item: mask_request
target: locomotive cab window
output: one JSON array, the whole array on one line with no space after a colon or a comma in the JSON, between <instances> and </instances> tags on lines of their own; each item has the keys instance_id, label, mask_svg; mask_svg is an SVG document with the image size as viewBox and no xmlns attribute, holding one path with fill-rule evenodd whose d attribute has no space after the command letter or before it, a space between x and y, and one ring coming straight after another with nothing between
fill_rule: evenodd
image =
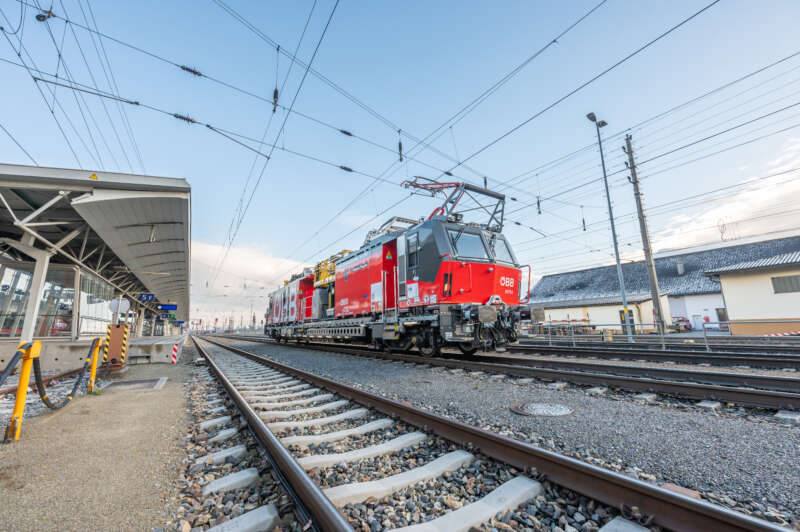
<instances>
[{"instance_id":1,"label":"locomotive cab window","mask_svg":"<svg viewBox=\"0 0 800 532\"><path fill-rule=\"evenodd\" d=\"M416 268L419 264L419 251L418 236L416 233L407 236L407 244L408 250L407 257L407 266L409 270Z\"/></svg>"},{"instance_id":2,"label":"locomotive cab window","mask_svg":"<svg viewBox=\"0 0 800 532\"><path fill-rule=\"evenodd\" d=\"M458 257L465 258L488 259L488 255L482 239L479 234L467 233L463 231L450 229L448 233L452 245Z\"/></svg>"},{"instance_id":3,"label":"locomotive cab window","mask_svg":"<svg viewBox=\"0 0 800 532\"><path fill-rule=\"evenodd\" d=\"M496 261L512 264L516 264L516 261L507 242L506 242L504 238L499 238L493 235L490 239L490 248Z\"/></svg>"}]
</instances>

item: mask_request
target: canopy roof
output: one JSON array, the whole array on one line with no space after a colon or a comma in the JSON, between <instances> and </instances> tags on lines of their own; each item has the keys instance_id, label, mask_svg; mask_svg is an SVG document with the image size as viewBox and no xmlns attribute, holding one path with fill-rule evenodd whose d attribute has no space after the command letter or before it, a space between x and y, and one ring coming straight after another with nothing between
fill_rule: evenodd
<instances>
[{"instance_id":1,"label":"canopy roof","mask_svg":"<svg viewBox=\"0 0 800 532\"><path fill-rule=\"evenodd\" d=\"M3 244L3 239L28 241L38 248L55 250L51 262L75 264L103 278L134 300L143 292L154 294L157 301L147 305L154 312L158 303L177 304L176 319L187 321L189 314L189 290L191 247L191 221L190 186L184 179L84 170L50 168L0 164L0 194L4 203L0 207L0 243L9 255L22 259L19 249Z\"/></svg>"}]
</instances>

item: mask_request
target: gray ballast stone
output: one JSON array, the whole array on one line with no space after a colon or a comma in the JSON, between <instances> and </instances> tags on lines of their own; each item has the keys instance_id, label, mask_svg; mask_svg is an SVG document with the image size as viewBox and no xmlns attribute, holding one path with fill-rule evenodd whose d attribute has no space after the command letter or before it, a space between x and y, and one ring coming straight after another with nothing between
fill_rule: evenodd
<instances>
[{"instance_id":1,"label":"gray ballast stone","mask_svg":"<svg viewBox=\"0 0 800 532\"><path fill-rule=\"evenodd\" d=\"M649 532L650 529L642 526L632 521L627 520L620 516L618 516L599 529L599 532Z\"/></svg>"},{"instance_id":2,"label":"gray ballast stone","mask_svg":"<svg viewBox=\"0 0 800 532\"><path fill-rule=\"evenodd\" d=\"M200 429L204 430L218 426L228 424L232 420L232 416L224 416L218 417L213 419L202 422L198 425Z\"/></svg>"},{"instance_id":3,"label":"gray ballast stone","mask_svg":"<svg viewBox=\"0 0 800 532\"><path fill-rule=\"evenodd\" d=\"M657 398L657 395L653 393L643 393L634 395L634 400L640 400L648 403L652 403L656 402Z\"/></svg>"},{"instance_id":4,"label":"gray ballast stone","mask_svg":"<svg viewBox=\"0 0 800 532\"><path fill-rule=\"evenodd\" d=\"M208 443L218 443L223 442L235 436L239 432L239 428L235 427L233 428L225 429L220 431L213 437L209 438Z\"/></svg>"},{"instance_id":5,"label":"gray ballast stone","mask_svg":"<svg viewBox=\"0 0 800 532\"><path fill-rule=\"evenodd\" d=\"M359 460L394 453L422 442L428 437L424 433L418 432L412 432L414 433L405 434L377 445L366 447L343 453L339 453L305 456L298 459L297 461L300 466L307 471L316 468L329 466L335 464L353 462Z\"/></svg>"},{"instance_id":6,"label":"gray ballast stone","mask_svg":"<svg viewBox=\"0 0 800 532\"><path fill-rule=\"evenodd\" d=\"M196 463L202 463L219 464L224 462L229 457L235 457L237 458L245 455L247 451L247 447L244 445L240 445L232 447L213 453L197 458Z\"/></svg>"},{"instance_id":7,"label":"gray ballast stone","mask_svg":"<svg viewBox=\"0 0 800 532\"><path fill-rule=\"evenodd\" d=\"M272 396L278 395L284 392L291 392L309 388L312 386L309 384L300 384L288 387L280 390L249 392L246 391L242 392L242 395L249 400L256 400L260 398L269 398Z\"/></svg>"},{"instance_id":8,"label":"gray ballast stone","mask_svg":"<svg viewBox=\"0 0 800 532\"><path fill-rule=\"evenodd\" d=\"M271 402L253 404L252 406L267 410L267 409L305 405L333 398L334 394L321 394L313 397L280 402Z\"/></svg>"},{"instance_id":9,"label":"gray ballast stone","mask_svg":"<svg viewBox=\"0 0 800 532\"><path fill-rule=\"evenodd\" d=\"M213 408L209 410L208 409L208 413L217 413L222 412L228 410L228 407L224 406L221 406Z\"/></svg>"},{"instance_id":10,"label":"gray ballast stone","mask_svg":"<svg viewBox=\"0 0 800 532\"><path fill-rule=\"evenodd\" d=\"M322 390L314 388L310 388L297 392L285 394L281 394L270 396L266 399L276 400L277 399L289 399L293 398L306 396L318 393L320 393ZM254 408L258 407L261 404L270 404L268 403L261 403L257 401L252 401L251 404Z\"/></svg>"},{"instance_id":11,"label":"gray ballast stone","mask_svg":"<svg viewBox=\"0 0 800 532\"><path fill-rule=\"evenodd\" d=\"M384 418L349 429L348 429L316 435L306 436L293 436L281 438L281 442L286 446L294 445L300 447L308 447L326 442L338 441L353 436L365 434L390 427L394 424L392 419Z\"/></svg>"},{"instance_id":12,"label":"gray ballast stone","mask_svg":"<svg viewBox=\"0 0 800 532\"><path fill-rule=\"evenodd\" d=\"M325 425L348 419L353 419L366 417L368 413L368 409L364 408L356 408L358 409L349 410L342 413L331 416L295 422L288 421L268 423L267 426L272 432L279 432L291 428L302 428Z\"/></svg>"},{"instance_id":13,"label":"gray ballast stone","mask_svg":"<svg viewBox=\"0 0 800 532\"><path fill-rule=\"evenodd\" d=\"M206 532L259 532L271 530L278 524L280 516L277 509L274 504L269 504L250 511L240 516L211 528Z\"/></svg>"},{"instance_id":14,"label":"gray ballast stone","mask_svg":"<svg viewBox=\"0 0 800 532\"><path fill-rule=\"evenodd\" d=\"M334 410L338 409L347 405L350 402L347 400L339 400L316 406L284 411L280 410L267 410L259 412L258 414L261 419L265 421L270 421L276 419L287 419L299 415L310 414Z\"/></svg>"},{"instance_id":15,"label":"gray ballast stone","mask_svg":"<svg viewBox=\"0 0 800 532\"><path fill-rule=\"evenodd\" d=\"M566 388L567 384L566 382L562 382L558 381L559 382L554 382L547 385L548 388L557 390L561 390L565 388Z\"/></svg>"},{"instance_id":16,"label":"gray ballast stone","mask_svg":"<svg viewBox=\"0 0 800 532\"><path fill-rule=\"evenodd\" d=\"M259 479L259 473L257 468L249 468L238 472L233 473L212 481L203 488L203 495L204 497L210 494L242 488L248 487L254 483Z\"/></svg>"},{"instance_id":17,"label":"gray ballast stone","mask_svg":"<svg viewBox=\"0 0 800 532\"><path fill-rule=\"evenodd\" d=\"M800 424L800 412L791 411L787 410L779 410L775 416L778 420L783 422L795 424Z\"/></svg>"},{"instance_id":18,"label":"gray ballast stone","mask_svg":"<svg viewBox=\"0 0 800 532\"><path fill-rule=\"evenodd\" d=\"M592 387L594 388L589 388L586 392L587 394L596 396L603 395L607 392L607 388L605 387Z\"/></svg>"},{"instance_id":19,"label":"gray ballast stone","mask_svg":"<svg viewBox=\"0 0 800 532\"><path fill-rule=\"evenodd\" d=\"M481 499L431 521L395 530L410 532L465 532L484 523L497 514L511 510L542 493L543 489L540 483L523 476L519 476L504 483L486 496Z\"/></svg>"},{"instance_id":20,"label":"gray ballast stone","mask_svg":"<svg viewBox=\"0 0 800 532\"><path fill-rule=\"evenodd\" d=\"M698 402L696 406L716 412L721 406L721 403L717 401L711 401L705 400L705 401Z\"/></svg>"},{"instance_id":21,"label":"gray ballast stone","mask_svg":"<svg viewBox=\"0 0 800 532\"><path fill-rule=\"evenodd\" d=\"M350 503L362 502L370 497L382 498L411 485L441 476L446 472L452 472L471 463L474 455L462 450L448 453L423 466L401 473L377 480L347 484L325 489L323 491L333 504L340 507Z\"/></svg>"}]
</instances>

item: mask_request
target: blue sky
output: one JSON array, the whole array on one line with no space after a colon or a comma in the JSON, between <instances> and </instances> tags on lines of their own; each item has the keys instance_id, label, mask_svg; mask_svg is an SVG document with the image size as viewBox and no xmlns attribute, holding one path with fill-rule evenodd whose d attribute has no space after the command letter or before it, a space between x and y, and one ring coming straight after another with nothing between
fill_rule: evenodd
<instances>
[{"instance_id":1,"label":"blue sky","mask_svg":"<svg viewBox=\"0 0 800 532\"><path fill-rule=\"evenodd\" d=\"M215 264L255 157L253 153L213 132L146 109L128 106L127 111L148 174L185 177L193 186L193 313L199 317L263 307L263 295L299 262L311 262L343 247L357 248L367 230L392 215L427 216L436 202L415 196L374 221L376 214L409 194L395 184L379 183L303 248L296 249L373 180L276 150L216 283L208 264ZM343 2L338 5L313 67L413 136L423 137L593 7L598 2ZM655 115L800 49L795 21L800 19L800 4L786 0L769 3L769 10L747 1L725 0L467 163L477 174L460 167L453 173L473 181L488 175L490 187L505 189L502 182L594 142L596 134L584 115L591 110L610 123L602 132L609 137ZM797 227L790 202L798 197L794 173L681 204L684 198L789 168L800 159L800 128L769 134L800 122L800 107L786 110L640 167L647 207L678 201L650 218L657 249ZM436 141L435 147L458 161L709 3L610 0ZM276 52L212 2L101 2L90 3L101 32L270 99L276 78ZM507 210L585 182L590 184L543 203L541 216L531 207L508 217L554 236L542 239L532 230L511 225L506 234L537 275L610 261L611 244L595 146L552 168L513 182ZM105 45L122 96L260 139L272 106L106 40ZM637 157L641 161L800 101L800 58L795 58L680 111L632 130ZM0 62L4 98L0 102L0 121L42 166L78 166L26 70ZM374 175L382 173L397 156L294 115L289 117L280 146ZM392 149L399 133L341 96L313 75L307 76L294 109ZM237 11L286 49L293 50L313 2L230 2ZM130 171L96 96L83 95L99 126L88 120L103 163L93 159L61 117L84 168ZM35 9L26 9L21 40L42 71L64 73L44 23L34 20ZM615 214L620 215L620 238L626 257L636 257L640 246L633 210L631 189L621 172L611 177ZM318 0L298 57L309 59L335 2ZM62 55L76 82L93 84L69 29ZM92 146L71 92L60 87L55 92L87 145ZM16 0L0 0L0 22L8 32L17 27L21 6ZM0 161L30 165L30 160L0 131ZM439 176L435 171L412 161L384 177L397 184L407 175ZM81 22L86 0L65 0L52 8L57 15ZM102 70L86 31L75 29L94 76L102 81ZM610 171L620 170L623 139L619 135L605 142ZM658 171L768 133L765 139L668 171ZM304 71L295 65L279 102L288 106ZM426 149L417 158L437 168L447 169L455 163ZM126 151L131 149L116 110L107 102ZM8 41L1 39L0 58L17 60ZM59 18L47 22L59 42L65 27ZM266 138L271 143L284 116L280 109ZM290 62L281 55L277 67L282 82ZM325 247L366 221L366 225L330 248ZM101 142L104 135L120 169ZM407 151L414 143L402 138ZM581 231L584 217L590 231ZM9 37L17 47L19 34Z\"/></svg>"}]
</instances>

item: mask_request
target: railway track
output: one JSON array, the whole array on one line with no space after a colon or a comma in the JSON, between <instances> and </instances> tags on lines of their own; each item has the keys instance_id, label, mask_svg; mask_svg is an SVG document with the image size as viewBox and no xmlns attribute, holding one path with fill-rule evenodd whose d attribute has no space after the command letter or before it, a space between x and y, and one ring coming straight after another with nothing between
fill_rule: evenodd
<instances>
[{"instance_id":1,"label":"railway track","mask_svg":"<svg viewBox=\"0 0 800 532\"><path fill-rule=\"evenodd\" d=\"M589 346L552 346L536 343L532 344L520 342L520 344L507 347L508 352L562 356L569 356L592 357L600 359L658 362L671 362L687 364L709 364L715 366L747 366L756 368L775 369L791 368L800 371L800 355L786 354L767 354L758 352L740 353L729 353L722 351L716 351L708 352L699 350L695 351L670 349L664 351L638 348Z\"/></svg>"},{"instance_id":2,"label":"railway track","mask_svg":"<svg viewBox=\"0 0 800 532\"><path fill-rule=\"evenodd\" d=\"M590 499L592 508L622 509L626 516L673 530L783 530L773 524L536 447L266 359L261 356L207 337L206 341L226 351L210 353L202 341L192 337L210 369L268 454L301 512L310 516L318 530L351 530L360 505L382 510L382 516L410 515L409 508L424 501L443 501L452 512L437 511L432 521L387 518L370 526L372 530L409 526L414 531L466 530L488 522L498 513L512 516L522 528L534 524L535 515L525 513L546 507L559 489L558 497L582 497ZM409 496L402 508L386 509L393 504L392 494L425 481L425 499ZM385 476L385 468L359 466L387 452L394 453L395 474ZM469 495L451 496L446 486L481 485ZM422 460L412 447L436 448L438 456ZM338 442L344 452L314 454L321 449L331 449ZM486 471L502 471L494 482L485 479L496 477ZM358 480L347 484L334 481L342 478ZM444 495L434 491L444 489Z\"/></svg>"},{"instance_id":3,"label":"railway track","mask_svg":"<svg viewBox=\"0 0 800 532\"><path fill-rule=\"evenodd\" d=\"M362 346L322 343L297 345L302 348L398 361L425 364L453 369L499 373L522 378L534 378L568 382L573 384L610 387L637 392L650 392L690 399L718 401L759 408L799 410L800 406L800 379L749 374L686 370L667 368L560 361L492 355L466 357L462 355L451 358L436 357L426 358L414 355L382 352ZM261 337L229 337L268 344L275 341Z\"/></svg>"},{"instance_id":4,"label":"railway track","mask_svg":"<svg viewBox=\"0 0 800 532\"><path fill-rule=\"evenodd\" d=\"M761 354L778 353L800 355L800 340L794 340L790 342L778 342L774 340L765 340L761 342L737 343L733 340L721 341L714 341L709 344L710 352L706 347L702 337L694 338L694 342L676 342L671 340L666 343L667 350L703 353L709 352L724 353L746 353ZM613 342L605 343L600 340L590 341L575 340L575 347L615 350L649 351L660 351L663 345L658 341L649 342L638 340L634 344L618 340ZM520 344L545 347L553 347L572 348L574 342L567 336L550 338L544 337L537 339L520 337Z\"/></svg>"}]
</instances>

